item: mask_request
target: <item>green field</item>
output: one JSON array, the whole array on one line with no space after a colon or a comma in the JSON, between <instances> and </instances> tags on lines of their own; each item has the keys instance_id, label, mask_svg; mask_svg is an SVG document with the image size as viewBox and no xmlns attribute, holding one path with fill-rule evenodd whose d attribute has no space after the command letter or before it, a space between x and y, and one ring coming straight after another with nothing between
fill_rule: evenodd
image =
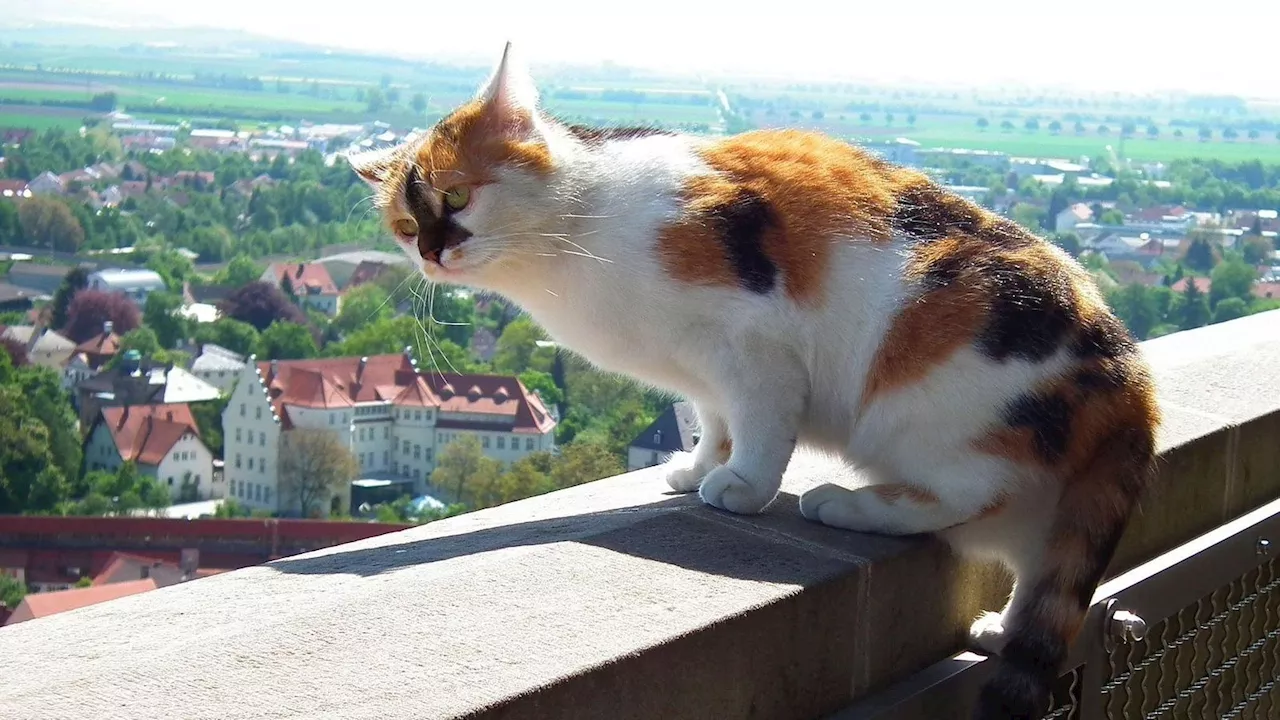
<instances>
[{"instance_id":1,"label":"green field","mask_svg":"<svg viewBox=\"0 0 1280 720\"><path fill-rule=\"evenodd\" d=\"M58 128L74 130L82 126L86 111L73 109L7 105L0 103L0 128L29 128L39 130Z\"/></svg>"},{"instance_id":2,"label":"green field","mask_svg":"<svg viewBox=\"0 0 1280 720\"><path fill-rule=\"evenodd\" d=\"M1065 157L1096 156L1106 153L1105 146L1110 145L1119 155L1121 138L1117 134L1102 136L1095 133L1087 133L1077 136L1072 131L1054 135L1043 129L1033 133L1022 130L1007 132L989 129L985 132L956 127L921 128L914 130L903 128L901 135L928 146L957 147L1002 151L1012 155ZM1194 130L1183 130L1190 136L1179 139L1172 137L1148 138L1144 135L1123 140L1123 156L1140 161L1169 161L1181 158L1203 158L1234 162L1257 159L1266 162L1280 162L1280 143L1271 138L1263 138L1256 141L1241 139L1230 141L1216 137L1203 143L1196 138ZM1171 135L1170 129L1162 134Z\"/></svg>"}]
</instances>

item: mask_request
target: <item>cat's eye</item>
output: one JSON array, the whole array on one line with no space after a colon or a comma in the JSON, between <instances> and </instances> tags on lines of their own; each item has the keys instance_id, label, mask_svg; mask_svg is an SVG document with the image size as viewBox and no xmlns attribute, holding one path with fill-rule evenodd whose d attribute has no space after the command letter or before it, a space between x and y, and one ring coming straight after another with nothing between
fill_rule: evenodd
<instances>
[{"instance_id":1,"label":"cat's eye","mask_svg":"<svg viewBox=\"0 0 1280 720\"><path fill-rule=\"evenodd\" d=\"M456 186L444 192L443 199L444 203L449 210L458 211L463 210L468 205L470 198L470 188L466 186Z\"/></svg>"},{"instance_id":2,"label":"cat's eye","mask_svg":"<svg viewBox=\"0 0 1280 720\"><path fill-rule=\"evenodd\" d=\"M393 222L393 230L399 237L416 237L419 231L417 223L414 219L403 218Z\"/></svg>"}]
</instances>

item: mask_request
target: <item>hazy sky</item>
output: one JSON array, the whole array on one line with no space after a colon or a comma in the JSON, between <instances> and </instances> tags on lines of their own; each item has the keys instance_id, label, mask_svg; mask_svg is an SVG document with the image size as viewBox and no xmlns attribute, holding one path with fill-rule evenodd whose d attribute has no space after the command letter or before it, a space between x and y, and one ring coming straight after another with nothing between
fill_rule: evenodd
<instances>
[{"instance_id":1,"label":"hazy sky","mask_svg":"<svg viewBox=\"0 0 1280 720\"><path fill-rule=\"evenodd\" d=\"M906 79L939 83L1053 85L1136 92L1173 89L1280 97L1275 29L1280 19L1280 3L1270 0L1075 0L1039 3L1013 0L924 1L774 0L770 2L698 2L690 0L649 0L645 2L492 0L453 3L406 0L324 4L309 0L220 0L217 4L168 0L69 0L95 14L140 21L237 28L286 38L401 54L497 56L505 39L514 39L532 66L540 62L612 60L623 64L696 71L749 71L791 76L832 76L888 81Z\"/></svg>"}]
</instances>

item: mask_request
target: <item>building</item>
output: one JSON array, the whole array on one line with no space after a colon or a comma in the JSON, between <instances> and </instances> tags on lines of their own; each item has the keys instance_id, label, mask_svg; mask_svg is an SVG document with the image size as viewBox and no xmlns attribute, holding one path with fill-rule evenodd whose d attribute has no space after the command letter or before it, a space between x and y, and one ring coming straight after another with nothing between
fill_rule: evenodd
<instances>
[{"instance_id":1,"label":"building","mask_svg":"<svg viewBox=\"0 0 1280 720\"><path fill-rule=\"evenodd\" d=\"M0 179L0 198L9 199L23 199L31 197L32 195L27 186L27 181L18 179Z\"/></svg>"},{"instance_id":2,"label":"building","mask_svg":"<svg viewBox=\"0 0 1280 720\"><path fill-rule=\"evenodd\" d=\"M201 346L197 355L192 361L189 370L194 375L225 393L230 393L241 374L247 362L245 357L228 349L212 343L206 343Z\"/></svg>"},{"instance_id":3,"label":"building","mask_svg":"<svg viewBox=\"0 0 1280 720\"><path fill-rule=\"evenodd\" d=\"M129 350L116 367L95 373L75 385L73 399L79 411L82 425L87 426L95 420L101 408L134 405L179 404L206 402L222 397L222 391L183 368L169 364L159 364L142 358L136 350Z\"/></svg>"},{"instance_id":4,"label":"building","mask_svg":"<svg viewBox=\"0 0 1280 720\"><path fill-rule=\"evenodd\" d=\"M90 289L112 292L122 292L141 307L151 292L166 289L164 281L157 272L147 269L130 268L110 268L91 273L88 277L88 285Z\"/></svg>"},{"instance_id":5,"label":"building","mask_svg":"<svg viewBox=\"0 0 1280 720\"><path fill-rule=\"evenodd\" d=\"M332 317L339 313L341 294L336 284L325 266L319 263L272 263L260 278L264 282L273 283L286 293L295 296L299 305L316 309Z\"/></svg>"},{"instance_id":6,"label":"building","mask_svg":"<svg viewBox=\"0 0 1280 720\"><path fill-rule=\"evenodd\" d=\"M23 344L26 349L28 359L32 364L61 371L76 350L76 344L67 338L52 330L46 329L39 325L19 325L0 328L0 338L8 339Z\"/></svg>"},{"instance_id":7,"label":"building","mask_svg":"<svg viewBox=\"0 0 1280 720\"><path fill-rule=\"evenodd\" d=\"M420 372L407 349L404 354L292 361L251 362L243 370L223 414L225 474L229 496L254 509L296 513L277 473L281 435L299 427L333 431L357 460L362 478L391 479L411 485L416 494L426 494L431 474L442 449L462 435L476 435L488 456L508 464L533 452L554 450L555 421L539 398L514 377Z\"/></svg>"},{"instance_id":8,"label":"building","mask_svg":"<svg viewBox=\"0 0 1280 720\"><path fill-rule=\"evenodd\" d=\"M29 620L40 618L156 589L156 583L152 578L83 588L76 588L49 592L28 594L5 622L5 627Z\"/></svg>"},{"instance_id":9,"label":"building","mask_svg":"<svg viewBox=\"0 0 1280 720\"><path fill-rule=\"evenodd\" d=\"M1089 205L1082 203L1076 203L1060 211L1055 218L1055 232L1062 233L1072 231L1079 225L1083 223L1090 223L1093 219L1093 212Z\"/></svg>"},{"instance_id":10,"label":"building","mask_svg":"<svg viewBox=\"0 0 1280 720\"><path fill-rule=\"evenodd\" d=\"M36 291L41 294L53 296L59 288L65 278L72 268L65 265L50 265L27 262L17 262L11 267L6 280L14 285Z\"/></svg>"},{"instance_id":11,"label":"building","mask_svg":"<svg viewBox=\"0 0 1280 720\"><path fill-rule=\"evenodd\" d=\"M669 407L649 426L636 437L628 448L627 469L631 471L660 464L674 453L691 451L701 436L697 416L691 404L684 402L676 402Z\"/></svg>"},{"instance_id":12,"label":"building","mask_svg":"<svg viewBox=\"0 0 1280 720\"><path fill-rule=\"evenodd\" d=\"M27 190L34 195L61 195L65 190L65 186L61 178L50 171L46 171L30 181L27 185Z\"/></svg>"},{"instance_id":13,"label":"building","mask_svg":"<svg viewBox=\"0 0 1280 720\"><path fill-rule=\"evenodd\" d=\"M27 311L34 307L34 302L40 295L29 290L6 282L0 282L0 311Z\"/></svg>"},{"instance_id":14,"label":"building","mask_svg":"<svg viewBox=\"0 0 1280 720\"><path fill-rule=\"evenodd\" d=\"M412 269L412 264L403 253L391 253L373 250L352 250L332 253L315 260L313 264L323 265L338 288L346 290L372 280L391 266L402 266Z\"/></svg>"},{"instance_id":15,"label":"building","mask_svg":"<svg viewBox=\"0 0 1280 720\"><path fill-rule=\"evenodd\" d=\"M201 440L198 428L188 404L157 404L103 408L88 432L84 448L84 461L86 470L116 471L127 461L134 462L140 474L155 478L168 488L173 501L190 501L209 497L213 471L213 455Z\"/></svg>"}]
</instances>

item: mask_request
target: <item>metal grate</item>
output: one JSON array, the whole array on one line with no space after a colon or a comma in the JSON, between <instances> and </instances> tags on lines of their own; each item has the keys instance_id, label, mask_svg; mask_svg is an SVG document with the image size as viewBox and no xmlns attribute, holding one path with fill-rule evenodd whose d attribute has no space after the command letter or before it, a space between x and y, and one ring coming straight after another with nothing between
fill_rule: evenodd
<instances>
[{"instance_id":1,"label":"metal grate","mask_svg":"<svg viewBox=\"0 0 1280 720\"><path fill-rule=\"evenodd\" d=\"M1080 699L1083 686L1082 668L1076 668L1060 678L1052 694L1048 713L1041 720L1081 720Z\"/></svg>"},{"instance_id":2,"label":"metal grate","mask_svg":"<svg viewBox=\"0 0 1280 720\"><path fill-rule=\"evenodd\" d=\"M1280 560L1272 559L1150 627L1144 639L1117 646L1108 653L1108 676L1101 689L1105 717L1115 719L1171 720L1221 718L1225 720L1269 720L1280 717Z\"/></svg>"}]
</instances>

